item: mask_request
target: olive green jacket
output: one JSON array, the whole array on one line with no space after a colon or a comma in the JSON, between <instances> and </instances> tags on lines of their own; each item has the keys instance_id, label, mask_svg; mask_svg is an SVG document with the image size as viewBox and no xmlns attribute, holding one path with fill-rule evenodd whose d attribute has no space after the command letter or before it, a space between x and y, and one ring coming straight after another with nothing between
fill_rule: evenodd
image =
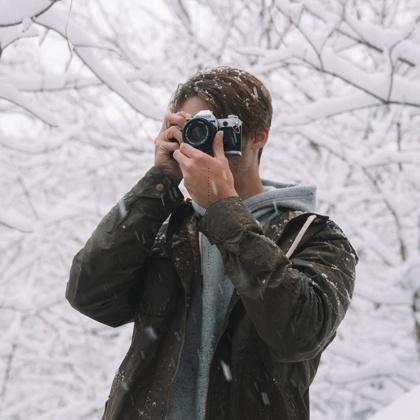
<instances>
[{"instance_id":1,"label":"olive green jacket","mask_svg":"<svg viewBox=\"0 0 420 420\"><path fill-rule=\"evenodd\" d=\"M358 256L340 228L326 215L288 211L280 213L261 227L238 197L224 198L209 206L204 216L198 219L189 199L185 200L180 190L159 168L153 166L123 198L124 206L117 203L101 221L83 247L74 257L66 290L66 298L77 311L113 328L133 321L132 343L114 378L102 420L166 419L170 386L175 377L184 341L186 321L195 286L200 280L199 230L205 234L211 243L217 245L222 255L226 274L236 288L227 311L224 325L210 366L208 395L206 406L206 420L309 420L309 387L315 376L322 352L334 337L351 301ZM316 216L291 256L285 256L310 214ZM230 367L230 375L224 375L222 362Z\"/></svg>"}]
</instances>

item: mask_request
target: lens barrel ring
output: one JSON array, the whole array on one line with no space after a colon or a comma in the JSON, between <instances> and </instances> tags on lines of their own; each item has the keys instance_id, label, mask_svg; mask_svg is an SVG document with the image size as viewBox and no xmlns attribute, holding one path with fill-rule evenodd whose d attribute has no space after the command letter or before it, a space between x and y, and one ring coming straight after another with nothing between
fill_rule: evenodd
<instances>
[{"instance_id":1,"label":"lens barrel ring","mask_svg":"<svg viewBox=\"0 0 420 420\"><path fill-rule=\"evenodd\" d=\"M185 124L183 131L183 135L184 141L192 145L193 147L200 148L204 147L210 143L214 137L218 129L210 122L204 118L193 118Z\"/></svg>"}]
</instances>

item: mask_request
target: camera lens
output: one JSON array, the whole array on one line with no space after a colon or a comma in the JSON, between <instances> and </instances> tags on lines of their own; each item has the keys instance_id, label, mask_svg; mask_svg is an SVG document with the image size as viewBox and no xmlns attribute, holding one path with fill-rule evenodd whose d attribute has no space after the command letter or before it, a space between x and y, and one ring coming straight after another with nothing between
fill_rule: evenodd
<instances>
[{"instance_id":1,"label":"camera lens","mask_svg":"<svg viewBox=\"0 0 420 420\"><path fill-rule=\"evenodd\" d=\"M207 136L208 131L206 126L202 124L197 124L196 126L192 127L189 133L190 137L190 141L191 140L195 143L201 143Z\"/></svg>"},{"instance_id":2,"label":"camera lens","mask_svg":"<svg viewBox=\"0 0 420 420\"><path fill-rule=\"evenodd\" d=\"M209 136L208 122L200 120L193 120L187 124L185 128L185 137L188 143L196 147L206 142Z\"/></svg>"}]
</instances>

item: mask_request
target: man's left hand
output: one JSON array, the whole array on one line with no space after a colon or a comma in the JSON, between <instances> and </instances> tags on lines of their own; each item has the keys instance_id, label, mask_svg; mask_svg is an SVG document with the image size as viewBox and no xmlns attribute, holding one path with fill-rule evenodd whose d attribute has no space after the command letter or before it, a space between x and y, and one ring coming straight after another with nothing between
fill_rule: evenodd
<instances>
[{"instance_id":1,"label":"man's left hand","mask_svg":"<svg viewBox=\"0 0 420 420\"><path fill-rule=\"evenodd\" d=\"M234 178L229 166L229 162L224 153L223 142L223 131L219 130L216 135L213 142L213 157L186 143L182 142L179 149L173 153L174 159L178 162L183 174L184 184L192 199L199 205L204 208L208 207L213 203L223 198L235 196L239 196L234 187Z\"/></svg>"}]
</instances>

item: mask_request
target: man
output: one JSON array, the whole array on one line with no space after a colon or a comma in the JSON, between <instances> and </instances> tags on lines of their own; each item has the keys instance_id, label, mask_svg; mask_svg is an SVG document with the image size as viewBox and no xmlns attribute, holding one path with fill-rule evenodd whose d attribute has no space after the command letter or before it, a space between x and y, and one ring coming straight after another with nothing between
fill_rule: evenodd
<instances>
[{"instance_id":1,"label":"man","mask_svg":"<svg viewBox=\"0 0 420 420\"><path fill-rule=\"evenodd\" d=\"M247 72L226 66L197 73L177 89L155 142L155 164L102 220L84 246L74 257L65 296L72 306L86 315L113 328L134 321L131 345L114 379L102 419L111 420L133 419L214 420L309 419L309 387L315 376L322 352L333 339L349 305L353 291L358 256L340 228L327 216L312 212L315 205L315 187L274 182L258 177L261 152L268 139L272 110L270 94L260 80ZM242 155L224 154L222 132L217 133L212 144L212 152L207 153L183 142L182 131L187 118L203 110L211 110L219 119L236 114L243 122ZM185 200L178 186L182 179L191 197Z\"/></svg>"}]
</instances>

